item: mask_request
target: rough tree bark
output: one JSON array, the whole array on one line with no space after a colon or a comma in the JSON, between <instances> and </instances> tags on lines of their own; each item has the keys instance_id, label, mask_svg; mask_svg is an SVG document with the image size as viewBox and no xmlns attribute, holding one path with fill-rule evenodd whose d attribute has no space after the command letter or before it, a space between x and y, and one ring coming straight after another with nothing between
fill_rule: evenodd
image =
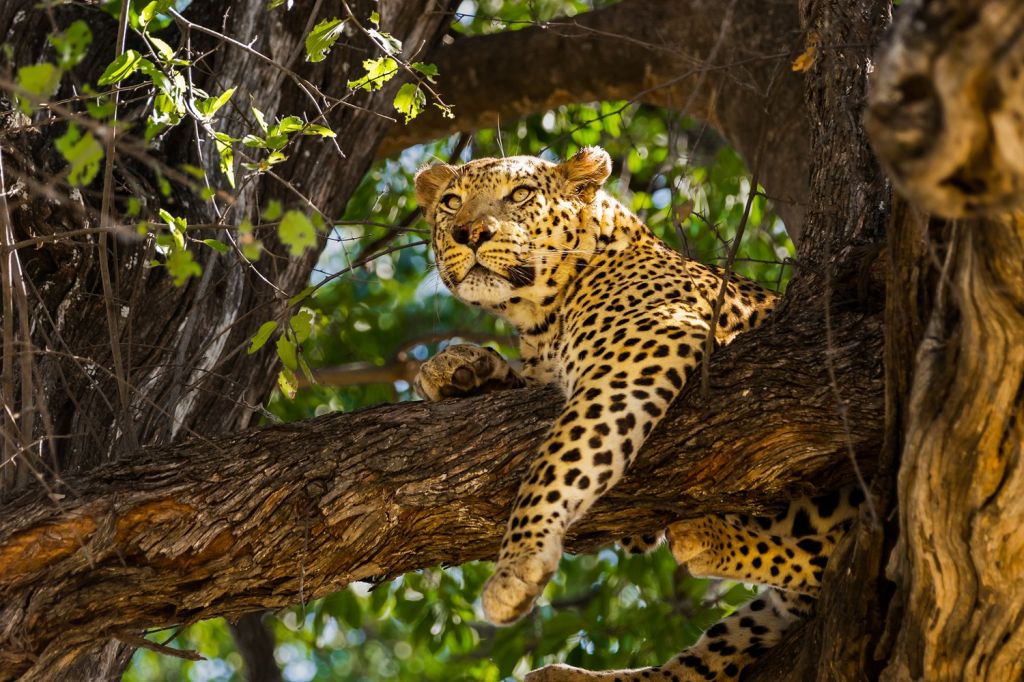
<instances>
[{"instance_id":1,"label":"rough tree bark","mask_svg":"<svg viewBox=\"0 0 1024 682\"><path fill-rule=\"evenodd\" d=\"M336 591L352 581L395 576L412 569L493 556L520 476L559 408L553 389L526 389L468 400L386 406L218 438L145 449L76 479L84 494L56 508L44 494L28 494L8 505L10 515L0 522L0 642L0 678L50 674L74 648L88 646L98 636L129 638L146 628L288 605ZM858 430L850 433L836 410L827 368L829 350L821 338L821 311L797 309L716 357L708 396L694 382L647 446L631 475L572 532L571 550L587 550L630 532L655 530L673 518L717 510L762 509L808 488L834 486L851 480L848 448L871 453L881 442L881 329L871 311L838 307L833 312L833 367Z\"/></svg>"}]
</instances>

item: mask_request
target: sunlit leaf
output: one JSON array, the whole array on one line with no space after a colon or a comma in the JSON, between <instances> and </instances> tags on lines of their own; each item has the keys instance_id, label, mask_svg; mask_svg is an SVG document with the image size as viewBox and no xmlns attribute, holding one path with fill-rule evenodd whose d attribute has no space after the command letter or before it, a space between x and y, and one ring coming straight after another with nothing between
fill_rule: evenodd
<instances>
[{"instance_id":1,"label":"sunlit leaf","mask_svg":"<svg viewBox=\"0 0 1024 682\"><path fill-rule=\"evenodd\" d=\"M393 101L393 104L396 110L405 116L405 123L407 124L421 113L426 103L426 97L418 85L414 83L406 83L401 86Z\"/></svg>"},{"instance_id":2,"label":"sunlit leaf","mask_svg":"<svg viewBox=\"0 0 1024 682\"><path fill-rule=\"evenodd\" d=\"M59 67L65 70L73 68L84 58L93 40L93 34L87 23L81 20L75 20L64 31L52 34L48 37L49 42L56 49Z\"/></svg>"},{"instance_id":3,"label":"sunlit leaf","mask_svg":"<svg viewBox=\"0 0 1024 682\"><path fill-rule=\"evenodd\" d=\"M107 67L97 81L99 85L108 85L122 81L132 75L143 64L143 58L138 51L129 49L124 52L111 63Z\"/></svg>"},{"instance_id":4,"label":"sunlit leaf","mask_svg":"<svg viewBox=\"0 0 1024 682\"><path fill-rule=\"evenodd\" d=\"M362 65L366 72L364 76L356 80L348 81L347 87L351 89L362 89L368 91L378 90L397 73L398 66L396 61L387 56L383 58L364 60Z\"/></svg>"},{"instance_id":5,"label":"sunlit leaf","mask_svg":"<svg viewBox=\"0 0 1024 682\"><path fill-rule=\"evenodd\" d=\"M202 242L219 253L226 253L231 249L228 245L218 240L214 239L203 239Z\"/></svg>"},{"instance_id":6,"label":"sunlit leaf","mask_svg":"<svg viewBox=\"0 0 1024 682\"><path fill-rule=\"evenodd\" d=\"M139 18L142 24L149 24L157 15L164 14L174 5L174 0L155 0L145 5L139 13Z\"/></svg>"},{"instance_id":7,"label":"sunlit leaf","mask_svg":"<svg viewBox=\"0 0 1024 682\"><path fill-rule=\"evenodd\" d=\"M437 65L431 63L415 62L410 64L411 68L422 74L429 79L432 83L439 72Z\"/></svg>"},{"instance_id":8,"label":"sunlit leaf","mask_svg":"<svg viewBox=\"0 0 1024 682\"><path fill-rule=\"evenodd\" d=\"M235 186L234 163L233 149L232 146L233 138L226 134L221 132L216 132L214 135L215 146L217 150L220 162L219 164L220 170L224 173L229 184L233 189Z\"/></svg>"},{"instance_id":9,"label":"sunlit leaf","mask_svg":"<svg viewBox=\"0 0 1024 682\"><path fill-rule=\"evenodd\" d=\"M297 355L297 346L295 342L286 335L281 335L276 342L276 347L278 355L286 368L293 371L298 368Z\"/></svg>"},{"instance_id":10,"label":"sunlit leaf","mask_svg":"<svg viewBox=\"0 0 1024 682\"><path fill-rule=\"evenodd\" d=\"M323 61L330 50L343 33L344 20L337 18L322 20L316 25L307 37L305 42L306 54L306 60L310 62L318 62Z\"/></svg>"},{"instance_id":11,"label":"sunlit leaf","mask_svg":"<svg viewBox=\"0 0 1024 682\"><path fill-rule=\"evenodd\" d=\"M290 317L289 324L293 332L298 343L303 343L309 336L312 331L315 318L315 314L311 309L303 307L295 314Z\"/></svg>"},{"instance_id":12,"label":"sunlit leaf","mask_svg":"<svg viewBox=\"0 0 1024 682\"><path fill-rule=\"evenodd\" d=\"M396 56L402 51L402 42L398 39L388 33L371 28L367 29L367 33L381 48L387 55Z\"/></svg>"},{"instance_id":13,"label":"sunlit leaf","mask_svg":"<svg viewBox=\"0 0 1024 682\"><path fill-rule=\"evenodd\" d=\"M44 100L55 94L62 75L61 71L56 65L46 62L19 68L17 74L17 85L35 98ZM23 111L30 112L30 103L23 101L22 106Z\"/></svg>"},{"instance_id":14,"label":"sunlit leaf","mask_svg":"<svg viewBox=\"0 0 1024 682\"><path fill-rule=\"evenodd\" d=\"M159 54L165 61L171 61L174 57L175 51L169 44L156 36L148 35L147 38Z\"/></svg>"},{"instance_id":15,"label":"sunlit leaf","mask_svg":"<svg viewBox=\"0 0 1024 682\"><path fill-rule=\"evenodd\" d=\"M268 203L261 215L264 220L270 222L278 220L281 216L283 212L282 205L280 201L276 199L271 199Z\"/></svg>"},{"instance_id":16,"label":"sunlit leaf","mask_svg":"<svg viewBox=\"0 0 1024 682\"><path fill-rule=\"evenodd\" d=\"M218 96L196 100L196 107L199 112L207 117L211 117L230 100L236 89L235 86L226 90Z\"/></svg>"},{"instance_id":17,"label":"sunlit leaf","mask_svg":"<svg viewBox=\"0 0 1024 682\"><path fill-rule=\"evenodd\" d=\"M294 399L297 392L297 382L296 377L293 371L285 367L278 373L278 385L283 394L290 399Z\"/></svg>"}]
</instances>

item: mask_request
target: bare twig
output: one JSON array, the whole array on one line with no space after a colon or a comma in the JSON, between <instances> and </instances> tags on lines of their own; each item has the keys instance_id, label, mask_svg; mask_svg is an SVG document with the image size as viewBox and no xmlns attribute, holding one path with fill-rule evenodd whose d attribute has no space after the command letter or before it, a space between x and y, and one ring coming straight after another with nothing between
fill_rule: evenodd
<instances>
[{"instance_id":1,"label":"bare twig","mask_svg":"<svg viewBox=\"0 0 1024 682\"><path fill-rule=\"evenodd\" d=\"M121 350L119 317L115 311L115 298L117 290L112 281L108 259L108 233L105 229L99 235L99 263L107 323L110 340L113 364L121 410L118 419L132 449L136 448L135 429L129 417L128 394L127 382ZM106 141L104 177L100 216L100 227L107 227L112 224L111 209L113 190L113 173L116 150L115 143L117 132L117 110L119 103L119 90L113 94L113 110L111 121L110 133ZM124 52L128 20L128 3L124 2L121 7L115 51L115 60Z\"/></svg>"},{"instance_id":2,"label":"bare twig","mask_svg":"<svg viewBox=\"0 0 1024 682\"><path fill-rule=\"evenodd\" d=\"M154 651L163 655L169 656L190 661L197 661L208 660L196 651L189 650L177 649L154 642L137 635L126 633L122 633L115 638L124 643L138 648L142 648Z\"/></svg>"},{"instance_id":3,"label":"bare twig","mask_svg":"<svg viewBox=\"0 0 1024 682\"><path fill-rule=\"evenodd\" d=\"M730 248L725 267L726 272L713 307L709 330L704 343L704 354L701 366L701 390L702 396L707 397L710 393L710 366L709 359L712 351L721 308L724 302L725 294L733 274L733 264L747 224L753 201L757 194L758 172L756 164L751 177L751 183L741 220Z\"/></svg>"}]
</instances>

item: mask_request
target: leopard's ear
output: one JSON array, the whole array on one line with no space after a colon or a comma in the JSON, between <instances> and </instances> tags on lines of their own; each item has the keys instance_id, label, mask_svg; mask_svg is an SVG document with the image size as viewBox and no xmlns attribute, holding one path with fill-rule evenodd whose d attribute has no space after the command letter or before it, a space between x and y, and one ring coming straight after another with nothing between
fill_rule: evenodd
<instances>
[{"instance_id":1,"label":"leopard's ear","mask_svg":"<svg viewBox=\"0 0 1024 682\"><path fill-rule=\"evenodd\" d=\"M595 193L604 183L610 175L612 166L610 156L603 148L595 147L583 147L572 157L561 164L559 168L566 178L570 193L579 195L587 202L591 201Z\"/></svg>"},{"instance_id":2,"label":"leopard's ear","mask_svg":"<svg viewBox=\"0 0 1024 682\"><path fill-rule=\"evenodd\" d=\"M446 164L438 164L431 166L425 167L418 171L415 177L415 189L417 201L428 221L432 223L433 210L442 192L458 174L453 166Z\"/></svg>"}]
</instances>

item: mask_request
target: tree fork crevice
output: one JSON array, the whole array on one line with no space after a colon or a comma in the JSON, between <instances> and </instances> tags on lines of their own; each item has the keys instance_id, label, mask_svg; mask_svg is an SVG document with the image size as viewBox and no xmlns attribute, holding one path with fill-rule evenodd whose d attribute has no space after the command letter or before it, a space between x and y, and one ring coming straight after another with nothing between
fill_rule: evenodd
<instances>
[{"instance_id":1,"label":"tree fork crevice","mask_svg":"<svg viewBox=\"0 0 1024 682\"><path fill-rule=\"evenodd\" d=\"M8 504L0 532L0 680L58 670L69 651L124 632L284 606L333 592L356 580L383 579L417 568L493 557L520 477L560 406L552 387L503 392L467 400L385 406L177 445L146 448L80 476L75 482L82 495L55 502L33 491ZM881 327L877 314L849 309L834 311L832 362L856 432L847 433L837 411L827 372L821 311L796 308L782 314L713 356L709 395L692 382L642 450L631 473L572 530L568 550L587 551L625 534L658 529L674 518L719 511L764 511L786 497L851 481L848 447L873 456L882 439Z\"/></svg>"}]
</instances>

